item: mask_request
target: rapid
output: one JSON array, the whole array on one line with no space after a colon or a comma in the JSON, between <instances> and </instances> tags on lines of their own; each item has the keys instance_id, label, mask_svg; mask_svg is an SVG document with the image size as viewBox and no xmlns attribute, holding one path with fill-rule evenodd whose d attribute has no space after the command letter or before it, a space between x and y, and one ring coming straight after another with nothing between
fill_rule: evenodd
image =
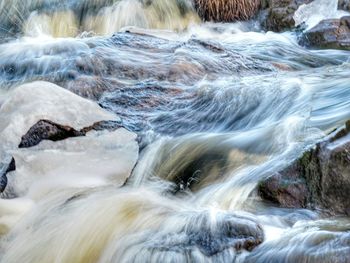
<instances>
[{"instance_id":1,"label":"rapid","mask_svg":"<svg viewBox=\"0 0 350 263\"><path fill-rule=\"evenodd\" d=\"M17 170L7 174L8 182L0 200L0 263L75 262L303 262L333 262L334 255L340 258L350 254L350 218L328 216L313 210L280 208L261 200L255 190L261 180L285 167L311 146L350 118L350 51L307 49L298 45L295 32L278 33L262 32L256 22L217 23L201 22L191 0L0 0L0 162L15 157ZM111 131L91 131L84 136L58 141L44 141L30 148L17 148L23 136L37 121L47 119L79 130L99 121L109 121L124 128ZM260 242L260 246L250 249L251 242Z\"/></svg>"}]
</instances>

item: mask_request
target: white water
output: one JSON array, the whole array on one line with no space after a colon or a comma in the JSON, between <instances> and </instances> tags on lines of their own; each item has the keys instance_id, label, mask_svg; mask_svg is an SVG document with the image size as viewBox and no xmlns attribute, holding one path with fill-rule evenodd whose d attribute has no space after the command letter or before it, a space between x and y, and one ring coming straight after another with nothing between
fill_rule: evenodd
<instances>
[{"instance_id":1,"label":"white water","mask_svg":"<svg viewBox=\"0 0 350 263\"><path fill-rule=\"evenodd\" d=\"M153 1L149 4L137 1L118 1L67 1L67 6L54 5L55 1L49 1L45 8L30 8L42 5L41 1L16 1L5 7L13 13L21 3L31 11L20 16L21 36L0 46L0 126L1 154L15 157L17 170L8 174L8 186L0 199L0 262L229 262L316 262L344 258L349 248L349 219L323 218L319 212L302 209L284 209L262 202L254 192L259 181L289 164L308 147L350 118L349 71L349 51L310 51L298 46L293 35L253 32L250 23L190 25L199 19L189 6L184 14L180 12L181 1ZM34 147L23 149L16 148L27 130L43 118L78 130L103 120L118 121L129 130L90 132L85 136L55 142L45 141ZM234 250L234 240L224 229L235 226L257 233L260 225L264 232L264 242L251 252ZM80 19L70 2L85 8ZM121 30L113 39L109 36L125 26L138 26ZM140 155L137 140L143 148ZM44 81L21 85L36 80Z\"/></svg>"},{"instance_id":2,"label":"white water","mask_svg":"<svg viewBox=\"0 0 350 263\"><path fill-rule=\"evenodd\" d=\"M7 30L11 32L15 29L21 31L27 36L36 37L44 35L58 37L75 37L81 34L86 35L86 34L111 35L125 26L134 26L144 28L182 30L193 24L201 22L193 7L192 2L188 0L154 0L150 1L136 0L83 0L77 1L65 0L61 1L53 0L19 0L9 1L5 0L0 3L0 16L3 24L0 30Z\"/></svg>"},{"instance_id":3,"label":"white water","mask_svg":"<svg viewBox=\"0 0 350 263\"><path fill-rule=\"evenodd\" d=\"M296 26L300 25L305 22L307 29L310 29L317 25L321 21L327 19L334 19L349 15L347 11L338 10L338 0L316 0L308 4L302 4L299 8L295 13L294 18Z\"/></svg>"}]
</instances>

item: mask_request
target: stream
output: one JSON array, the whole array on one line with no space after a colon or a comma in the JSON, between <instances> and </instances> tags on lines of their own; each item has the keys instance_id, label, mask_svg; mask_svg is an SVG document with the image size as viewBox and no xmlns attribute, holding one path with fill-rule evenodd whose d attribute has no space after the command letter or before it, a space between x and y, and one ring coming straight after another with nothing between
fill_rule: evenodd
<instances>
[{"instance_id":1,"label":"stream","mask_svg":"<svg viewBox=\"0 0 350 263\"><path fill-rule=\"evenodd\" d=\"M350 52L338 50L311 50L298 45L296 32L275 33L262 31L255 21L228 23L201 22L191 2L186 0L0 0L0 161L15 157L17 170L7 174L8 184L0 199L0 262L8 263L69 262L267 262L349 262L350 246L350 218L327 216L316 210L279 208L260 199L256 190L260 181L290 164L306 150L350 118ZM31 148L17 148L22 136L41 118L80 129L102 120L107 120L125 128L112 131L90 132L85 136L53 142L46 140ZM250 250L251 241L260 243ZM248 232L249 240L242 240Z\"/></svg>"}]
</instances>

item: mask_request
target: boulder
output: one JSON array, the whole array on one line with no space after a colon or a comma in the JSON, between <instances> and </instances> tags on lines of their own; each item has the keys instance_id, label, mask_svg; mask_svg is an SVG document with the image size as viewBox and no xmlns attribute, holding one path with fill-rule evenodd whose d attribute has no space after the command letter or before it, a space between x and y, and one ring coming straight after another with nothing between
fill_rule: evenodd
<instances>
[{"instance_id":1,"label":"boulder","mask_svg":"<svg viewBox=\"0 0 350 263\"><path fill-rule=\"evenodd\" d=\"M321 142L317 143L315 147L304 153L302 157L286 168L260 183L258 187L258 193L263 199L271 201L283 207L296 208L304 208L321 209L334 214L341 214L350 215L350 201L349 197L350 189L350 122L349 120L344 128L333 133Z\"/></svg>"},{"instance_id":2,"label":"boulder","mask_svg":"<svg viewBox=\"0 0 350 263\"><path fill-rule=\"evenodd\" d=\"M296 11L303 4L307 4L313 1L311 0L265 0L262 4L263 9L261 16L261 23L264 29L272 31L279 32L289 30L295 26L295 22L293 17Z\"/></svg>"},{"instance_id":3,"label":"boulder","mask_svg":"<svg viewBox=\"0 0 350 263\"><path fill-rule=\"evenodd\" d=\"M19 196L29 190L32 185L41 188L40 184L52 176L53 185L59 180L59 184L66 185L70 183L80 185L84 183L89 186L105 184L112 181L121 186L129 176L137 160L139 151L136 134L121 128L120 119L117 115L108 112L100 107L97 103L80 97L56 85L46 82L34 82L22 85L10 91L0 109L0 160L4 161L4 165L0 165L0 192L3 192L1 196L6 198ZM16 171L7 178L6 173L14 169L14 161L6 161L10 153L16 161ZM42 194L49 189L47 182ZM80 179L85 175L84 181ZM78 179L74 180L76 174Z\"/></svg>"},{"instance_id":4,"label":"boulder","mask_svg":"<svg viewBox=\"0 0 350 263\"><path fill-rule=\"evenodd\" d=\"M25 146L37 143L46 138L53 138L56 136L60 137L64 133L76 134L72 129L78 131L99 122L112 120L115 121L120 121L119 117L103 109L95 102L83 98L54 84L47 82L38 81L22 85L15 88L9 92L8 96L0 108L0 146L0 157L2 152L14 149L19 145ZM50 120L50 122L39 122L42 120ZM31 138L31 142L25 140ZM61 124L55 127L54 124Z\"/></svg>"},{"instance_id":5,"label":"boulder","mask_svg":"<svg viewBox=\"0 0 350 263\"><path fill-rule=\"evenodd\" d=\"M300 43L309 47L321 48L334 49L339 49L350 50L350 16L346 16L339 19L327 19L322 21L314 27L304 33L300 40Z\"/></svg>"},{"instance_id":6,"label":"boulder","mask_svg":"<svg viewBox=\"0 0 350 263\"><path fill-rule=\"evenodd\" d=\"M76 188L90 188L108 185L112 184L117 187L122 186L128 178L132 172L138 159L139 149L137 141L137 135L122 128L112 131L93 131L87 132L85 136L74 137L56 141L44 140L38 145L28 148L22 148L10 151L16 161L17 170L13 172L9 178L6 190L6 194L13 196L26 196L33 200L40 200L46 198L47 195L59 189Z\"/></svg>"}]
</instances>

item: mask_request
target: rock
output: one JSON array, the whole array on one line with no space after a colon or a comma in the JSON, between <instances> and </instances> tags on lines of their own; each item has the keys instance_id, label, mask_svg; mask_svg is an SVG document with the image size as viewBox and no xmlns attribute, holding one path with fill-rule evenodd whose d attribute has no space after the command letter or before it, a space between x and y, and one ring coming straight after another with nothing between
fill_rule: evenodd
<instances>
[{"instance_id":1,"label":"rock","mask_svg":"<svg viewBox=\"0 0 350 263\"><path fill-rule=\"evenodd\" d=\"M298 173L299 166L297 164L293 164L288 170L276 173L276 174L260 184L259 187L259 192L261 197L266 200L272 201L279 204L284 207L288 207L299 208L306 206L308 190L307 189L305 179L300 177Z\"/></svg>"},{"instance_id":2,"label":"rock","mask_svg":"<svg viewBox=\"0 0 350 263\"><path fill-rule=\"evenodd\" d=\"M47 120L41 120L30 128L28 132L23 136L20 145L19 143L19 148L26 148L34 146L38 144L43 140L48 140L57 141L65 139L71 137L75 137L84 135L84 133L78 131L68 126L61 125Z\"/></svg>"},{"instance_id":3,"label":"rock","mask_svg":"<svg viewBox=\"0 0 350 263\"><path fill-rule=\"evenodd\" d=\"M99 121L101 122L97 122L92 125L88 127L86 127L80 130L81 133L85 133L85 134L90 131L101 131L103 130L114 131L120 128L124 128L120 121Z\"/></svg>"},{"instance_id":4,"label":"rock","mask_svg":"<svg viewBox=\"0 0 350 263\"><path fill-rule=\"evenodd\" d=\"M78 131L99 122L107 120L120 121L119 117L103 109L95 102L83 98L54 84L47 82L38 81L22 85L10 91L8 97L0 107L0 145L5 149L11 150L16 148L20 144L24 145L23 136L30 131L30 135L35 135L34 130L40 129L42 133L45 129L45 136L41 135L44 138L57 136L69 131L69 127ZM33 130L29 130L41 120L50 120L51 124L45 123L41 123ZM74 130L70 130L70 134L74 134ZM53 123L61 125L54 127ZM37 142L38 138L33 141Z\"/></svg>"},{"instance_id":5,"label":"rock","mask_svg":"<svg viewBox=\"0 0 350 263\"><path fill-rule=\"evenodd\" d=\"M291 228L286 230L280 237L264 243L246 256L241 262L250 263L262 262L277 263L281 262L290 263L298 262L319 263L349 263L350 245L349 221L346 219L334 219L330 220L305 221L297 223Z\"/></svg>"},{"instance_id":6,"label":"rock","mask_svg":"<svg viewBox=\"0 0 350 263\"><path fill-rule=\"evenodd\" d=\"M260 0L195 0L195 7L200 17L205 21L226 22L230 22L242 20L247 20L253 17L257 12L260 6Z\"/></svg>"},{"instance_id":7,"label":"rock","mask_svg":"<svg viewBox=\"0 0 350 263\"><path fill-rule=\"evenodd\" d=\"M16 159L17 170L8 178L4 175L14 167L9 160L10 169L4 168L2 174L0 171L0 192L6 189L2 196L11 197L16 197L30 188L30 182L40 182L35 176L46 178L46 174L55 174L53 182L58 179L67 184L61 177L72 175L67 182L93 184L99 185L113 179L121 186L130 174L136 162L139 151L135 134L120 128L120 118L114 114L110 113L103 109L96 103L78 96L56 85L46 82L34 82L19 86L10 91L0 108L0 160L5 160L9 153ZM73 181L72 179L75 174L79 175L86 174L88 179ZM102 174L106 177L94 178L98 174ZM98 169L100 160L102 168ZM46 183L46 188L43 194L49 188ZM111 134L101 130L109 130ZM89 153L82 151L88 149ZM123 152L118 156L119 150ZM94 137L97 141L95 146ZM24 178L23 182L19 178Z\"/></svg>"},{"instance_id":8,"label":"rock","mask_svg":"<svg viewBox=\"0 0 350 263\"><path fill-rule=\"evenodd\" d=\"M0 164L0 193L2 193L5 189L7 185L8 180L7 177L7 173L8 173L15 170L16 168L16 166L14 158L11 157L10 161Z\"/></svg>"},{"instance_id":9,"label":"rock","mask_svg":"<svg viewBox=\"0 0 350 263\"><path fill-rule=\"evenodd\" d=\"M139 149L137 141L137 135L122 128L111 131L90 131L84 136L69 138L55 142L46 140L35 146L28 148L23 148L11 151L16 161L17 169L10 177L8 183L8 187L11 191L11 196L27 196L36 200L47 197L46 195L58 189L75 188L79 187L86 188L95 187L113 184L116 187L122 186L131 174L138 159Z\"/></svg>"},{"instance_id":10,"label":"rock","mask_svg":"<svg viewBox=\"0 0 350 263\"><path fill-rule=\"evenodd\" d=\"M86 127L78 131L71 127L55 123L51 121L47 120L41 120L30 128L28 132L23 136L19 145L19 148L27 148L32 147L38 144L43 140L60 141L72 137L85 136L87 132L94 130L96 131L101 130L107 130L112 131L118 128L122 127L119 122L113 121L104 121L98 122L88 127Z\"/></svg>"},{"instance_id":11,"label":"rock","mask_svg":"<svg viewBox=\"0 0 350 263\"><path fill-rule=\"evenodd\" d=\"M300 40L300 43L309 47L333 49L339 49L350 50L350 16L346 16L339 19L329 19L321 21L318 25L305 32Z\"/></svg>"},{"instance_id":12,"label":"rock","mask_svg":"<svg viewBox=\"0 0 350 263\"><path fill-rule=\"evenodd\" d=\"M208 257L215 256L228 249L238 253L245 251L251 251L263 242L264 238L264 233L261 226L256 221L249 217L236 214L232 214L220 212L213 215L210 213L200 213L192 215L191 219L184 227L179 229L178 232L172 233L172 237L169 239L169 234L163 235L156 235L152 241L149 248L156 250L167 250L170 252L175 250L180 251L189 257L191 257L191 251L197 249L203 254ZM192 259L191 262L196 260Z\"/></svg>"},{"instance_id":13,"label":"rock","mask_svg":"<svg viewBox=\"0 0 350 263\"><path fill-rule=\"evenodd\" d=\"M264 29L272 31L279 32L289 30L295 26L295 22L293 16L297 9L303 4L307 4L313 1L311 0L266 0L262 2L262 7L266 9L262 11L261 19L261 23Z\"/></svg>"},{"instance_id":14,"label":"rock","mask_svg":"<svg viewBox=\"0 0 350 263\"><path fill-rule=\"evenodd\" d=\"M196 192L210 185L223 180L235 170L240 168L245 165L256 165L266 160L265 156L237 148L232 148L232 144L223 143L222 136L214 137L196 134L166 140L162 140L148 146L144 152L144 158L141 158L134 171L133 178L138 178L147 179L152 175L173 183L172 194L181 193L184 191L189 191ZM156 154L157 158L151 159L148 156L154 156L154 149L157 149ZM148 177L144 172L147 169Z\"/></svg>"},{"instance_id":15,"label":"rock","mask_svg":"<svg viewBox=\"0 0 350 263\"><path fill-rule=\"evenodd\" d=\"M350 201L349 197L350 189L350 120L343 129L335 132L324 140L320 142L313 148L304 153L302 157L294 162L293 164L264 181L259 184L258 190L259 194L262 198L276 203L283 207L302 208L318 208L326 210L334 214L343 214L350 215Z\"/></svg>"},{"instance_id":16,"label":"rock","mask_svg":"<svg viewBox=\"0 0 350 263\"><path fill-rule=\"evenodd\" d=\"M338 0L338 9L348 11L350 11L350 0Z\"/></svg>"}]
</instances>

